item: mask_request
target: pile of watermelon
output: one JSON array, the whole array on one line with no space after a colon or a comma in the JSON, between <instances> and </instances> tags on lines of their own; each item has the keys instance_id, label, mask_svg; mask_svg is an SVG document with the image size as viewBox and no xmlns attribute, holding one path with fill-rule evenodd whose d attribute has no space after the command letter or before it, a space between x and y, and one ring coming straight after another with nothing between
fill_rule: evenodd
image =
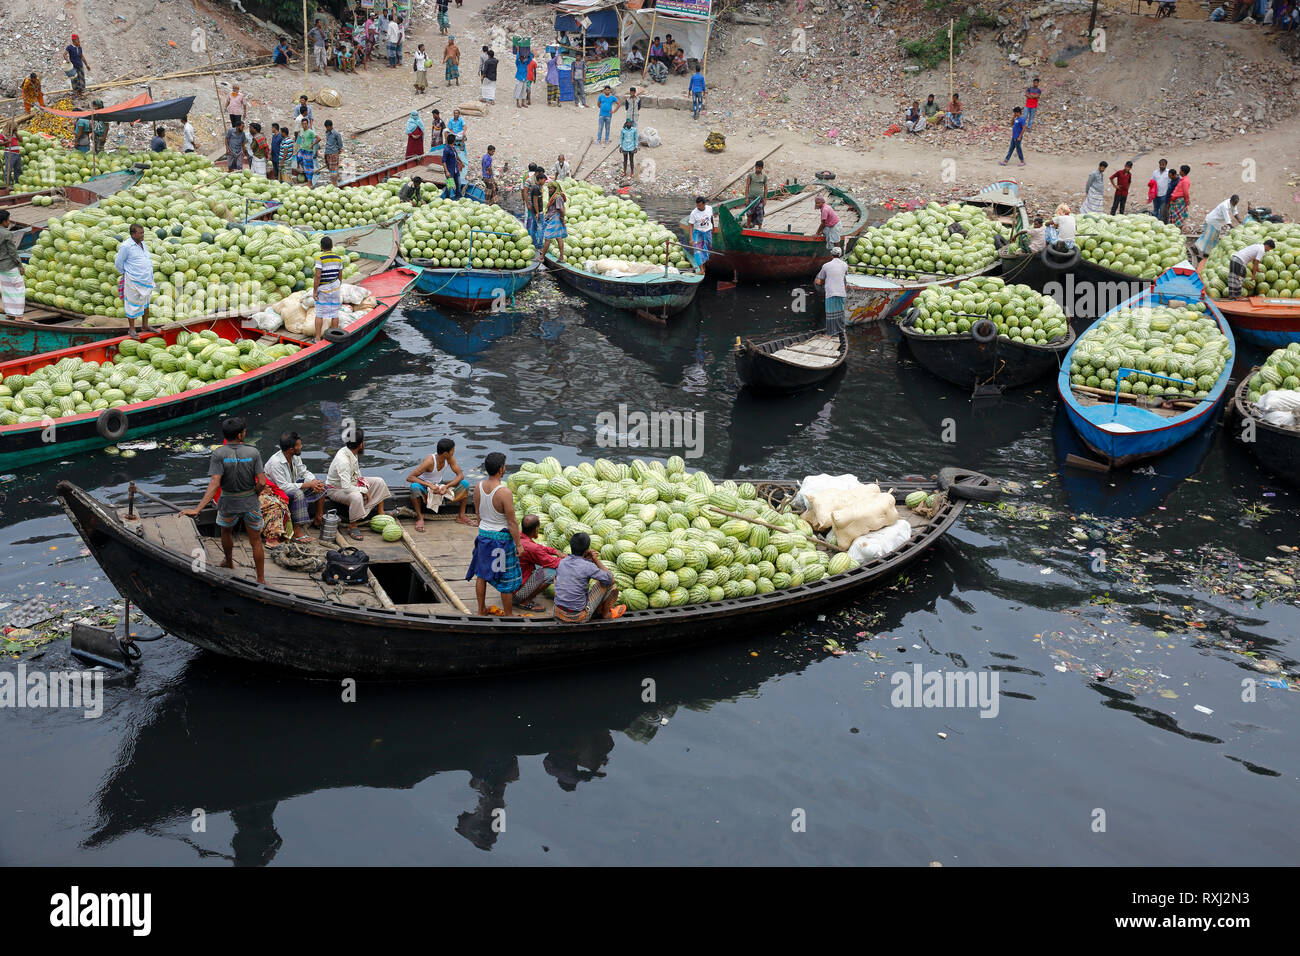
<instances>
[{"instance_id":1,"label":"pile of watermelon","mask_svg":"<svg viewBox=\"0 0 1300 956\"><path fill-rule=\"evenodd\" d=\"M981 207L953 202L943 205L933 201L921 209L896 214L881 225L864 229L846 258L852 272L904 279L921 275L956 275L979 272L997 261L995 241L997 229Z\"/></svg>"},{"instance_id":2,"label":"pile of watermelon","mask_svg":"<svg viewBox=\"0 0 1300 956\"><path fill-rule=\"evenodd\" d=\"M1263 394L1280 389L1300 391L1300 343L1292 342L1284 348L1275 350L1250 380L1248 388L1248 397L1251 402L1257 402Z\"/></svg>"},{"instance_id":3,"label":"pile of watermelon","mask_svg":"<svg viewBox=\"0 0 1300 956\"><path fill-rule=\"evenodd\" d=\"M210 330L193 333L183 330L178 333L175 344L167 347L160 337L122 340L112 361L101 363L70 356L26 374L9 375L0 386L0 426L73 417L177 394L244 373L296 353L301 347L286 343L264 346L253 339L227 340Z\"/></svg>"},{"instance_id":4,"label":"pile of watermelon","mask_svg":"<svg viewBox=\"0 0 1300 956\"><path fill-rule=\"evenodd\" d=\"M1204 314L1205 304L1196 303L1188 307L1150 306L1118 309L1090 328L1078 341L1071 355L1071 383L1112 391L1117 388L1117 373L1122 367L1138 370L1138 375L1128 374L1118 381L1119 392L1153 396L1184 395L1205 400L1232 359L1232 346L1212 316Z\"/></svg>"},{"instance_id":5,"label":"pile of watermelon","mask_svg":"<svg viewBox=\"0 0 1300 956\"><path fill-rule=\"evenodd\" d=\"M917 298L918 315L914 327L915 331L933 335L968 334L972 326L983 317L995 322L1000 337L1024 344L1043 345L1065 338L1068 333L1068 319L1057 302L1025 285L1009 284L999 277L976 277L952 286L927 286Z\"/></svg>"},{"instance_id":6,"label":"pile of watermelon","mask_svg":"<svg viewBox=\"0 0 1300 956\"><path fill-rule=\"evenodd\" d=\"M683 459L675 455L666 462L633 460L630 464L601 459L563 468L555 458L525 462L505 481L514 493L517 517L535 513L541 520L540 540L566 554L571 536L582 530L590 535L592 544L613 574L623 602L632 610L695 604L766 593L850 571L858 565L846 552L829 555L810 542L811 526L797 515L779 512L758 497L754 484L726 481L715 484L705 472L687 473ZM784 529L777 531L718 513L712 506L761 520Z\"/></svg>"},{"instance_id":7,"label":"pile of watermelon","mask_svg":"<svg viewBox=\"0 0 1300 956\"><path fill-rule=\"evenodd\" d=\"M1162 222L1147 214L1126 214L1122 215L1084 214L1076 219L1076 242L1083 258L1100 266L1135 277L1153 279L1170 267L1187 258L1186 241L1178 226Z\"/></svg>"},{"instance_id":8,"label":"pile of watermelon","mask_svg":"<svg viewBox=\"0 0 1300 956\"><path fill-rule=\"evenodd\" d=\"M129 167L137 163L149 164L140 182L169 184L196 179L198 175L213 168L212 161L197 153L182 154L173 151L143 152L110 151L95 155L64 148L58 141L46 136L23 131L19 133L24 170L16 183L15 192L33 191L55 187L63 187L84 183L95 176Z\"/></svg>"},{"instance_id":9,"label":"pile of watermelon","mask_svg":"<svg viewBox=\"0 0 1300 956\"><path fill-rule=\"evenodd\" d=\"M467 268L514 270L526 268L534 259L535 249L525 229L519 221L499 207L466 199L450 200L435 198L414 211L402 225L400 251L403 258L430 268Z\"/></svg>"},{"instance_id":10,"label":"pile of watermelon","mask_svg":"<svg viewBox=\"0 0 1300 956\"><path fill-rule=\"evenodd\" d=\"M1212 298L1224 298L1227 294L1227 281L1230 257L1233 253L1246 246L1273 239L1277 246L1271 251L1266 251L1254 276L1248 272L1243 284L1243 294L1283 298L1300 298L1300 223L1274 223L1262 222L1243 225L1228 232L1215 247L1206 261L1203 271Z\"/></svg>"}]
</instances>

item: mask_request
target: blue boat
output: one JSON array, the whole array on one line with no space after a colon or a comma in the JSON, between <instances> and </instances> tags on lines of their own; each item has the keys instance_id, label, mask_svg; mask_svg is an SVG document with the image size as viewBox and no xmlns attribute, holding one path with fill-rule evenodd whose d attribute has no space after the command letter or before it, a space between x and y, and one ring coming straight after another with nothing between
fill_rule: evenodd
<instances>
[{"instance_id":1,"label":"blue boat","mask_svg":"<svg viewBox=\"0 0 1300 956\"><path fill-rule=\"evenodd\" d=\"M508 270L435 267L430 260L410 260L407 264L422 271L416 283L416 290L441 305L467 312L487 311L496 303L513 305L515 296L529 283L539 269L539 263L534 262L522 269Z\"/></svg>"},{"instance_id":2,"label":"blue boat","mask_svg":"<svg viewBox=\"0 0 1300 956\"><path fill-rule=\"evenodd\" d=\"M1225 398L1236 353L1235 339L1227 319L1208 296L1196 271L1185 262L1160 274L1153 285L1107 312L1088 331L1122 309L1203 302L1230 345L1230 357L1206 398L1170 401L1166 396L1152 402L1143 396L1121 394L1117 387L1113 397L1095 389L1074 386L1071 381L1071 363L1085 332L1065 356L1058 378L1058 390L1064 402L1070 423L1084 443L1113 467L1127 465L1162 454L1215 422ZM1139 370L1121 369L1117 372L1139 374Z\"/></svg>"},{"instance_id":3,"label":"blue boat","mask_svg":"<svg viewBox=\"0 0 1300 956\"><path fill-rule=\"evenodd\" d=\"M637 312L644 311L665 318L685 310L693 300L704 278L703 273L657 271L645 274L624 276L608 276L589 271L571 262L558 260L553 252L547 254L547 264L562 281L595 300L611 307Z\"/></svg>"}]
</instances>

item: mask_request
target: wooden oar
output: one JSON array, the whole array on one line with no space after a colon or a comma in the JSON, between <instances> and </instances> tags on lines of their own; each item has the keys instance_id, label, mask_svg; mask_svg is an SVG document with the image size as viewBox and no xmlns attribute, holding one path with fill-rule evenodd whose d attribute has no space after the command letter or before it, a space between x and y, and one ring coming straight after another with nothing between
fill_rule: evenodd
<instances>
[{"instance_id":1,"label":"wooden oar","mask_svg":"<svg viewBox=\"0 0 1300 956\"><path fill-rule=\"evenodd\" d=\"M452 590L447 582L425 557L419 552L414 541L409 533L403 527L402 531L403 539L416 561L437 584L447 599L457 610L466 615L472 615L470 611Z\"/></svg>"},{"instance_id":2,"label":"wooden oar","mask_svg":"<svg viewBox=\"0 0 1300 956\"><path fill-rule=\"evenodd\" d=\"M790 534L801 534L801 532L795 531L738 513L733 512L709 505L710 510L734 518L765 527L778 532ZM816 545L832 552L848 552L846 548L831 544L813 535L802 535Z\"/></svg>"}]
</instances>

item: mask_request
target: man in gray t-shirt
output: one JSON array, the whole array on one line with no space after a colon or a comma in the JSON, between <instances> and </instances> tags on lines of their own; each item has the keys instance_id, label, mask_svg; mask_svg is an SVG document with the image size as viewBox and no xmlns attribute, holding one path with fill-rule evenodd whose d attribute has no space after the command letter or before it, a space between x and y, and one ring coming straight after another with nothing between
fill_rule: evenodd
<instances>
[{"instance_id":1,"label":"man in gray t-shirt","mask_svg":"<svg viewBox=\"0 0 1300 956\"><path fill-rule=\"evenodd\" d=\"M589 534L579 531L570 540L570 554L562 558L556 571L554 616L558 620L568 623L580 623L596 618L618 618L625 612L626 606L617 603L619 589L614 585L612 573L605 567L596 550L592 549ZM593 580L597 585L589 591Z\"/></svg>"},{"instance_id":2,"label":"man in gray t-shirt","mask_svg":"<svg viewBox=\"0 0 1300 956\"><path fill-rule=\"evenodd\" d=\"M260 533L264 523L259 500L260 490L266 483L261 455L255 446L245 443L246 427L243 418L227 418L221 426L225 443L212 451L208 468L209 484L201 501L195 508L184 511L184 515L195 517L220 493L216 523L220 527L224 560L222 567L233 568L233 527L242 518L249 537L258 582L264 584L264 552Z\"/></svg>"}]
</instances>

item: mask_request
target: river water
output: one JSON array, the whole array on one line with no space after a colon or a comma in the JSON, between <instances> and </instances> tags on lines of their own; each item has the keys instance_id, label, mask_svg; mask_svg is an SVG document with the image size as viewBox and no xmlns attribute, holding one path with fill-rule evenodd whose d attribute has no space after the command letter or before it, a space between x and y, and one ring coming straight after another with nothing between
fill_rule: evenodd
<instances>
[{"instance_id":1,"label":"river water","mask_svg":"<svg viewBox=\"0 0 1300 956\"><path fill-rule=\"evenodd\" d=\"M1297 702L1275 671L1295 672L1300 610L1257 572L1257 561L1295 570L1284 548L1298 542L1295 494L1252 462L1221 427L1153 464L1154 473L1102 478L1063 471L1072 442L1049 380L981 404L920 370L886 329L854 329L848 370L823 390L785 401L738 395L730 348L738 335L760 336L820 323L820 307L782 286L702 291L696 305L662 329L593 305L544 280L509 314L474 320L445 316L414 297L390 321L385 338L344 368L247 409L251 436L268 456L281 429L303 434L309 468L324 473L331 418L353 416L368 434L364 469L397 482L443 436L455 437L460 462L478 470L487 451L505 449L512 462L552 454L562 461L673 453L597 447L596 415L627 410L700 412L704 432L689 466L735 479L827 473L889 479L960 464L1017 484L1001 505L972 507L937 550L869 598L780 632L737 634L696 650L571 672L441 684L360 684L356 701L344 704L339 684L252 671L170 639L148 644L137 676L109 679L99 719L66 710L0 711L0 862L53 864L700 863L827 864L1292 864L1290 825L1297 799ZM205 427L160 434L160 446L129 460L98 454L31 467L0 485L0 596L78 606L105 605L115 596L51 497L60 477L114 496L131 480L161 496L198 500L208 456L186 444L218 440ZM986 708L894 707L893 680L914 669L996 676L998 697ZM28 667L74 669L59 641ZM1242 580L1260 592L1243 601Z\"/></svg>"}]
</instances>

